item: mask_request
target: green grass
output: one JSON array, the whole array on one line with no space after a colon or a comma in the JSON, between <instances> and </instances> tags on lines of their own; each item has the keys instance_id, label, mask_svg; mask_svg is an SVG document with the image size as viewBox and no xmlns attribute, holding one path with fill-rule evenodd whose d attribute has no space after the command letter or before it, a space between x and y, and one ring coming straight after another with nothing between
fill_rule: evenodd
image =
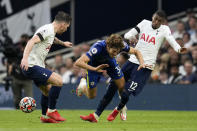
<instances>
[{"instance_id":1,"label":"green grass","mask_svg":"<svg viewBox=\"0 0 197 131\"><path fill-rule=\"evenodd\" d=\"M37 110L31 113L23 113L22 111L10 110L0 110L0 131L22 131L26 130L31 131L197 131L197 112L193 111L128 111L128 121L121 121L119 115L114 122L108 122L106 119L107 115L112 111L105 111L100 118L98 123L92 123L83 121L78 117L81 115L87 115L93 112L92 110L59 110L60 114L68 120L65 122L56 124L52 124L40 123L39 116L40 118L40 110Z\"/></svg>"}]
</instances>

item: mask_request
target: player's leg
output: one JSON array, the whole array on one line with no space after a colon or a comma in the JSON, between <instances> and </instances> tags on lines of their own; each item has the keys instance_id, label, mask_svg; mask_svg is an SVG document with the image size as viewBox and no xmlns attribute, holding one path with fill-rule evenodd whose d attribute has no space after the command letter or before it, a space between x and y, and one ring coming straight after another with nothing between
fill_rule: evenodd
<instances>
[{"instance_id":1,"label":"player's leg","mask_svg":"<svg viewBox=\"0 0 197 131\"><path fill-rule=\"evenodd\" d=\"M89 99L94 99L96 96L97 92L97 88L96 87L92 88L91 89L89 85L88 87L89 81L87 84L87 80L85 78L81 78L79 86L77 87L76 92L77 96L82 96L83 94Z\"/></svg>"},{"instance_id":2,"label":"player's leg","mask_svg":"<svg viewBox=\"0 0 197 131\"><path fill-rule=\"evenodd\" d=\"M127 121L127 106L125 105L120 112L120 116L121 120L125 121L126 119ZM121 101L121 95L118 91L118 94Z\"/></svg>"},{"instance_id":3,"label":"player's leg","mask_svg":"<svg viewBox=\"0 0 197 131\"><path fill-rule=\"evenodd\" d=\"M117 61L112 61L112 64L114 64L113 68L111 68L107 69L108 76L109 75L112 79L108 87L108 89L103 98L100 102L97 109L95 113L96 117L98 116L99 117L108 104L109 104L117 91L118 89L121 92L124 88L125 82L125 78L124 80L123 74L120 68L116 62Z\"/></svg>"},{"instance_id":4,"label":"player's leg","mask_svg":"<svg viewBox=\"0 0 197 131\"><path fill-rule=\"evenodd\" d=\"M47 116L51 117L52 118L57 121L65 121L65 119L61 117L59 113L57 112L56 108L56 104L59 97L60 92L63 85L63 81L61 76L58 74L54 72L50 75L50 76L48 80L47 79L47 83L50 83L52 86L49 91L48 96L48 105Z\"/></svg>"},{"instance_id":5,"label":"player's leg","mask_svg":"<svg viewBox=\"0 0 197 131\"><path fill-rule=\"evenodd\" d=\"M40 118L41 122L46 123L58 123L56 120L52 119L51 118L47 116L48 102L48 94L51 87L52 87L51 84L49 84L45 86L39 86L40 89L42 93L41 98L41 102L42 116Z\"/></svg>"},{"instance_id":6,"label":"player's leg","mask_svg":"<svg viewBox=\"0 0 197 131\"><path fill-rule=\"evenodd\" d=\"M83 93L88 99L93 99L95 98L97 93L97 89L96 86L100 78L100 74L96 72L91 71L87 71L86 78L82 78L80 81L80 83L76 90L77 96L82 96Z\"/></svg>"},{"instance_id":7,"label":"player's leg","mask_svg":"<svg viewBox=\"0 0 197 131\"><path fill-rule=\"evenodd\" d=\"M126 83L125 88L122 93L121 96L121 100L119 104L114 110L108 117L108 121L113 121L117 115L119 113L129 100L129 95L132 94L135 96L139 94L142 90L145 84L150 76L151 72L151 70L147 69L142 69L139 71L135 70L131 77L131 80Z\"/></svg>"},{"instance_id":8,"label":"player's leg","mask_svg":"<svg viewBox=\"0 0 197 131\"><path fill-rule=\"evenodd\" d=\"M116 85L113 81L110 81L110 83L107 89L107 91L104 96L101 100L97 107L97 109L95 113L92 113L86 116L81 115L80 118L83 120L93 122L97 122L100 116L104 110L111 101L113 97L117 91L118 89Z\"/></svg>"},{"instance_id":9,"label":"player's leg","mask_svg":"<svg viewBox=\"0 0 197 131\"><path fill-rule=\"evenodd\" d=\"M125 83L125 79L122 77L121 79L115 80L114 81L118 87L118 91L119 97L121 100L121 95L124 88ZM127 119L127 115L126 111L127 113L127 109L126 105L125 105L120 112L120 116L121 120L126 120Z\"/></svg>"},{"instance_id":10,"label":"player's leg","mask_svg":"<svg viewBox=\"0 0 197 131\"><path fill-rule=\"evenodd\" d=\"M53 82L57 79L53 78L56 77L56 75L52 75L53 73L53 72L45 68L38 66L32 66L34 67L29 67L27 71L26 70L22 70L24 75L28 78L32 79L36 85L38 87L39 87L42 93L41 102L42 110L42 114L46 116L46 111L48 107L49 103L48 105L48 96L51 86L48 85L47 82L49 79L50 77L50 82L57 85L61 85L61 83L59 79L56 81L58 82ZM42 122L53 123L57 123L56 121L50 118L51 119L49 119L42 117L40 118ZM59 78L58 75L57 76ZM52 77L50 76L54 76Z\"/></svg>"},{"instance_id":11,"label":"player's leg","mask_svg":"<svg viewBox=\"0 0 197 131\"><path fill-rule=\"evenodd\" d=\"M108 87L107 91L102 99L99 104L95 113L90 114L87 116L80 116L81 119L84 120L92 122L97 122L100 116L104 110L111 101L118 89L118 88L122 88L122 86L124 86L124 81L125 83L124 77L120 77L122 78L112 81L110 81L110 83ZM119 83L123 83L123 85L120 85L119 84ZM120 86L117 86L118 84Z\"/></svg>"},{"instance_id":12,"label":"player's leg","mask_svg":"<svg viewBox=\"0 0 197 131\"><path fill-rule=\"evenodd\" d=\"M113 68L115 69L108 70L108 74L115 79L116 77L117 79L115 84L115 82L111 80L109 85L107 91L102 99L98 105L97 108L96 112L87 116L80 116L81 119L90 121L91 122L97 122L98 120L98 119L104 110L111 101L113 97L117 91L118 90L118 86L117 86L120 81L120 84L122 79L124 83L123 77L121 70L118 69L120 68ZM130 71L128 70L127 71L124 69L127 69L127 68L123 68L127 74ZM119 88L123 86L124 85L120 85ZM127 67L128 64L127 63L125 67ZM128 76L130 75L125 75Z\"/></svg>"},{"instance_id":13,"label":"player's leg","mask_svg":"<svg viewBox=\"0 0 197 131\"><path fill-rule=\"evenodd\" d=\"M62 77L58 74L54 72L52 72L52 73L48 79L47 82L48 83L52 84L53 86L62 87L63 86L63 82Z\"/></svg>"},{"instance_id":14,"label":"player's leg","mask_svg":"<svg viewBox=\"0 0 197 131\"><path fill-rule=\"evenodd\" d=\"M95 88L85 88L86 91L85 92L87 93L85 94L88 99L94 99L96 97L97 93L97 87L93 87Z\"/></svg>"}]
</instances>

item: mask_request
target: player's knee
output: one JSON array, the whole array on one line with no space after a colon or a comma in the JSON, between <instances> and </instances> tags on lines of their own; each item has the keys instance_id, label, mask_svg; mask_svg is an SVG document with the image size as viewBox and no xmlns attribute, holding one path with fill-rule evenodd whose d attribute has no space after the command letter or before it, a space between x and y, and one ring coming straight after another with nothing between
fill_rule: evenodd
<instances>
[{"instance_id":1,"label":"player's knee","mask_svg":"<svg viewBox=\"0 0 197 131\"><path fill-rule=\"evenodd\" d=\"M89 98L87 99L93 99L97 96L95 94L94 95L90 95L86 96Z\"/></svg>"},{"instance_id":2,"label":"player's knee","mask_svg":"<svg viewBox=\"0 0 197 131\"><path fill-rule=\"evenodd\" d=\"M125 83L123 82L119 84L118 87L119 90L123 90L124 88Z\"/></svg>"}]
</instances>

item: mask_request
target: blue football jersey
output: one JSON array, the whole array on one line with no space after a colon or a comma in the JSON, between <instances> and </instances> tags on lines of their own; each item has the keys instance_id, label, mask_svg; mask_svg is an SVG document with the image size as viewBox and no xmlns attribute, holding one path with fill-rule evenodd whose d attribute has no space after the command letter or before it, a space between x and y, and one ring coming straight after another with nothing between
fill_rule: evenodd
<instances>
[{"instance_id":1,"label":"blue football jersey","mask_svg":"<svg viewBox=\"0 0 197 131\"><path fill-rule=\"evenodd\" d=\"M90 59L89 63L88 64L92 66L96 67L102 64L109 64L109 66L114 64L111 64L115 62L116 62L115 58L111 58L109 55L109 53L108 53L106 48L106 44L105 40L101 40L103 41L99 41L93 44L93 45L90 49L86 54ZM124 47L122 51L124 51L129 52L130 48L126 42L124 42L125 47Z\"/></svg>"}]
</instances>

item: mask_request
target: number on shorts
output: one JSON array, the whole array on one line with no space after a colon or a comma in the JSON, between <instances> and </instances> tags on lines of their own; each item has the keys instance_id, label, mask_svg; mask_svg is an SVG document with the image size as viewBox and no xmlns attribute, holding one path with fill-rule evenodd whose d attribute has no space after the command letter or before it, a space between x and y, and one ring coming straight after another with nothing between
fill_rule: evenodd
<instances>
[{"instance_id":1,"label":"number on shorts","mask_svg":"<svg viewBox=\"0 0 197 131\"><path fill-rule=\"evenodd\" d=\"M121 75L121 68L118 66L116 66L115 69L116 69L119 76Z\"/></svg>"},{"instance_id":2,"label":"number on shorts","mask_svg":"<svg viewBox=\"0 0 197 131\"><path fill-rule=\"evenodd\" d=\"M132 82L128 90L129 91L135 91L135 90L138 85L139 84L133 81Z\"/></svg>"}]
</instances>

